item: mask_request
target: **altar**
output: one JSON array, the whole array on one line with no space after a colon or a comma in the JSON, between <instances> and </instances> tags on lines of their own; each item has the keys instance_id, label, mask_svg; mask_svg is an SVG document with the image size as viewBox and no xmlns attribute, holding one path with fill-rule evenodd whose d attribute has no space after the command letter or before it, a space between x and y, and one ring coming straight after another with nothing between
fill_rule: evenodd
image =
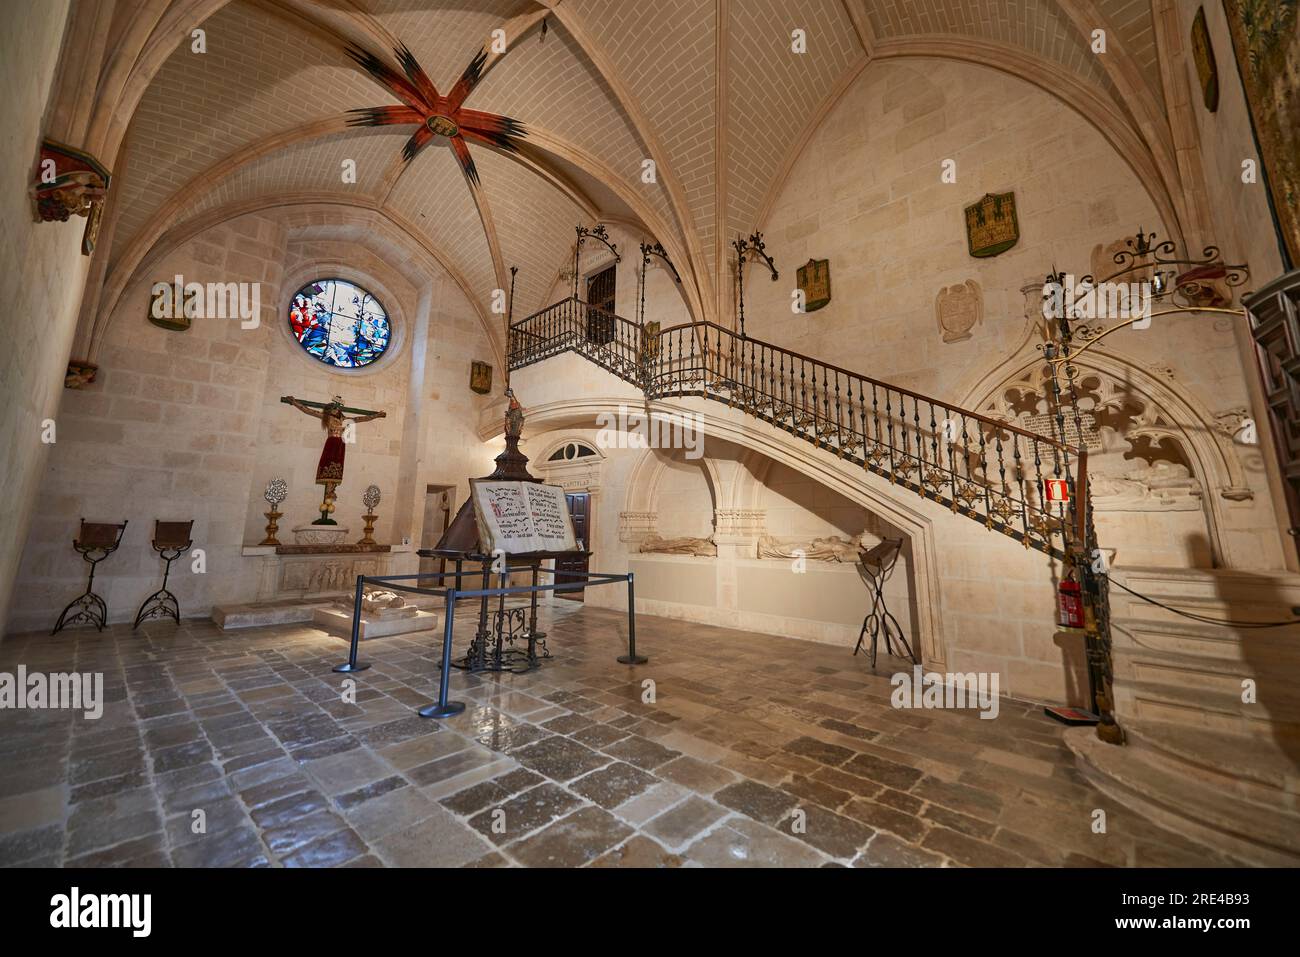
<instances>
[{"instance_id":1,"label":"altar","mask_svg":"<svg viewBox=\"0 0 1300 957\"><path fill-rule=\"evenodd\" d=\"M242 555L256 560L258 580L255 600L262 601L291 597L307 597L328 594L349 594L358 576L379 576L397 572L393 562L396 557L389 546L338 545L272 546L251 546L243 549Z\"/></svg>"},{"instance_id":2,"label":"altar","mask_svg":"<svg viewBox=\"0 0 1300 957\"><path fill-rule=\"evenodd\" d=\"M327 545L265 545L245 546L240 554L251 564L255 585L252 601L213 607L212 620L224 630L271 625L314 622L325 626L329 622L317 622L317 611L341 600L351 601L357 577L382 577L416 570L418 562L413 546L331 544ZM350 633L350 611L345 632Z\"/></svg>"}]
</instances>

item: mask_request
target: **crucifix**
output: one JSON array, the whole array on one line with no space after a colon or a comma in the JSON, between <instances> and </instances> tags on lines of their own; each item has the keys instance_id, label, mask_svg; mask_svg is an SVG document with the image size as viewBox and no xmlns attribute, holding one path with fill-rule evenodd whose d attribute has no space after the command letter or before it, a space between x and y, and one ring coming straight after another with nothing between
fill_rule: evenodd
<instances>
[{"instance_id":1,"label":"crucifix","mask_svg":"<svg viewBox=\"0 0 1300 957\"><path fill-rule=\"evenodd\" d=\"M345 456L345 444L344 433L349 423L358 423L386 417L386 412L352 408L344 406L341 396L334 396L330 403L322 403L299 400L292 396L283 396L280 401L320 421L328 434L318 463L316 483L326 487L320 509L322 516L311 524L316 525L337 525L330 515L335 509L335 488L342 482Z\"/></svg>"}]
</instances>

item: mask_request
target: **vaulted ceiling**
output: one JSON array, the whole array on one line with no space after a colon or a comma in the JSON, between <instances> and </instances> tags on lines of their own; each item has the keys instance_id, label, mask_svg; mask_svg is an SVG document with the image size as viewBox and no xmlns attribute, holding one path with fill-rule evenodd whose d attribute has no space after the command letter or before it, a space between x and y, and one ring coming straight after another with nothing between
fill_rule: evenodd
<instances>
[{"instance_id":1,"label":"vaulted ceiling","mask_svg":"<svg viewBox=\"0 0 1300 957\"><path fill-rule=\"evenodd\" d=\"M111 36L143 46L105 123L90 119L117 174L98 313L111 310L132 277L194 224L265 207L321 202L360 206L389 217L442 262L485 316L493 289L508 285L508 267L519 266L515 316L541 308L572 251L574 224L600 221L628 223L663 243L682 273L687 300L699 319L728 315L729 241L760 228L800 150L841 92L876 58L948 56L1015 73L1055 93L1094 122L1131 164L1161 210L1182 229L1189 218L1158 59L1158 15L1172 0L501 0L118 0ZM398 104L392 93L345 53L350 43L400 70L396 52L404 44L444 94L480 48L489 51L483 74L465 106L515 119L527 130L518 154L470 142L480 183L469 182L443 136L406 163L401 150L417 126L349 127L349 110ZM1093 29L1107 30L1108 52L1100 57L1089 48ZM205 30L206 53L192 53L190 30ZM807 53L792 54L791 35L797 28L807 37ZM505 30L506 52L491 49L494 30ZM112 125L130 119L117 150ZM355 182L344 182L344 161L355 160ZM653 182L644 181L646 160L656 164Z\"/></svg>"}]
</instances>

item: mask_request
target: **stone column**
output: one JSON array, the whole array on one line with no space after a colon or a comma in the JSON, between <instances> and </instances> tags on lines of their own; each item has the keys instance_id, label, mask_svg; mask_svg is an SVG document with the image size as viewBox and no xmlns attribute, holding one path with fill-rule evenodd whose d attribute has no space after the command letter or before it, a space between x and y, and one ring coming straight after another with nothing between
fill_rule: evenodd
<instances>
[{"instance_id":1,"label":"stone column","mask_svg":"<svg viewBox=\"0 0 1300 957\"><path fill-rule=\"evenodd\" d=\"M765 533L765 509L716 509L715 514L715 526L714 539L717 545L717 599L719 609L739 610L738 601L737 560L757 558L757 542Z\"/></svg>"}]
</instances>

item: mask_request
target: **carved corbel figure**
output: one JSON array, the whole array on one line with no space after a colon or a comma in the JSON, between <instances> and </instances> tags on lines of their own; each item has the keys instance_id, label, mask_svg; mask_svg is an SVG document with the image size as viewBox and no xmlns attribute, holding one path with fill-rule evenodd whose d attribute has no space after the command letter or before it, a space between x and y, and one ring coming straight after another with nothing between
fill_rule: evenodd
<instances>
[{"instance_id":1,"label":"carved corbel figure","mask_svg":"<svg viewBox=\"0 0 1300 957\"><path fill-rule=\"evenodd\" d=\"M86 217L87 221L82 242L82 255L90 255L94 251L102 220L103 208L111 178L111 173L91 155L61 143L47 139L42 141L39 161L32 190L36 222L65 221L73 214Z\"/></svg>"}]
</instances>

